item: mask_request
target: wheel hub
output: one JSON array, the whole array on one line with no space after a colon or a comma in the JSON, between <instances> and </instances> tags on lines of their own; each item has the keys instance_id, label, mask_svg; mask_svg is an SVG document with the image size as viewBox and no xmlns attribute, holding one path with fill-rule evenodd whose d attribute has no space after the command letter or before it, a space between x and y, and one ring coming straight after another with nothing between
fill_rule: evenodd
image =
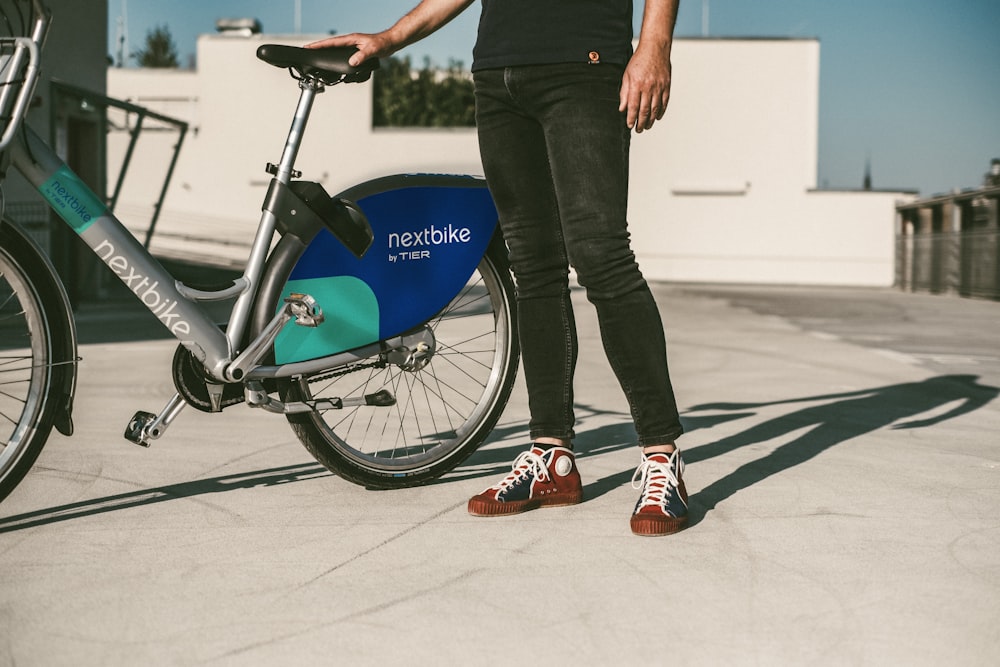
<instances>
[{"instance_id":1,"label":"wheel hub","mask_svg":"<svg viewBox=\"0 0 1000 667\"><path fill-rule=\"evenodd\" d=\"M436 340L430 327L424 325L422 328L412 333L402 335L403 345L394 349L387 354L387 361L408 372L416 372L421 370L429 364L436 351Z\"/></svg>"}]
</instances>

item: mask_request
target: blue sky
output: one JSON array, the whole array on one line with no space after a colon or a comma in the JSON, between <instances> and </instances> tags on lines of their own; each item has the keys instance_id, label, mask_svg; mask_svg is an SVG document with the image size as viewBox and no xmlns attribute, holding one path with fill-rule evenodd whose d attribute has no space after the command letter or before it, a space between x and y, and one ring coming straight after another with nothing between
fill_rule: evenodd
<instances>
[{"instance_id":1,"label":"blue sky","mask_svg":"<svg viewBox=\"0 0 1000 667\"><path fill-rule=\"evenodd\" d=\"M686 0L682 0L676 35L680 37L702 35L707 4L709 36L816 37L821 43L819 185L829 187L860 187L866 162L870 158L874 187L915 189L926 195L979 185L991 159L1000 155L1000 0ZM256 17L268 33L294 33L297 17L304 33L375 31L388 25L416 4L414 0L174 0L109 0L109 52L114 54L119 19L126 10L130 50L140 49L147 31L158 24L169 27L183 62L194 52L197 34L212 31L219 17ZM439 65L454 59L470 63L479 6L475 5L438 33L402 52L420 64L426 56ZM637 26L643 2L635 0Z\"/></svg>"}]
</instances>

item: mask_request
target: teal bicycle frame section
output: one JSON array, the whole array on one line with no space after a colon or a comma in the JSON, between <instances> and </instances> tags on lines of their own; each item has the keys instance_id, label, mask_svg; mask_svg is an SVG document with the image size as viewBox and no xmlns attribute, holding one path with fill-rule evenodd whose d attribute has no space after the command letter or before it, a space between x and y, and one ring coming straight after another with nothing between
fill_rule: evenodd
<instances>
[{"instance_id":1,"label":"teal bicycle frame section","mask_svg":"<svg viewBox=\"0 0 1000 667\"><path fill-rule=\"evenodd\" d=\"M275 342L275 360L280 364L303 362L354 349L410 331L430 320L460 293L479 264L490 243L497 224L496 210L484 179L465 176L418 174L390 176L363 183L338 195L358 204L370 223L374 240L364 257L355 256L328 232L318 233L298 259L281 294L282 299L294 293L309 293L322 307L327 320L317 328L285 327Z\"/></svg>"},{"instance_id":2,"label":"teal bicycle frame section","mask_svg":"<svg viewBox=\"0 0 1000 667\"><path fill-rule=\"evenodd\" d=\"M203 308L180 293L175 279L154 259L90 189L29 127L23 127L23 140L14 140L9 149L14 164L62 218L94 252L179 341L210 369L220 372L231 357L231 348L225 333L208 316Z\"/></svg>"}]
</instances>

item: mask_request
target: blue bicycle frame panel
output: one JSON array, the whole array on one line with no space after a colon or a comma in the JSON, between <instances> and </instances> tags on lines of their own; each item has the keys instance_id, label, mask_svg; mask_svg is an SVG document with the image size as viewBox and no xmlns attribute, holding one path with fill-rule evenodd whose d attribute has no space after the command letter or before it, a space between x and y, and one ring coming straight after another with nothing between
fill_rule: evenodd
<instances>
[{"instance_id":1,"label":"blue bicycle frame panel","mask_svg":"<svg viewBox=\"0 0 1000 667\"><path fill-rule=\"evenodd\" d=\"M296 293L311 294L321 306L327 320L317 328L285 327L274 344L277 364L306 361L357 348L401 334L427 322L461 291L485 254L496 227L497 213L483 179L455 176L411 175L381 178L353 187L339 196L356 202L366 215L374 233L372 245L361 259L351 253L327 231L320 232L308 246L294 267L281 297Z\"/></svg>"}]
</instances>

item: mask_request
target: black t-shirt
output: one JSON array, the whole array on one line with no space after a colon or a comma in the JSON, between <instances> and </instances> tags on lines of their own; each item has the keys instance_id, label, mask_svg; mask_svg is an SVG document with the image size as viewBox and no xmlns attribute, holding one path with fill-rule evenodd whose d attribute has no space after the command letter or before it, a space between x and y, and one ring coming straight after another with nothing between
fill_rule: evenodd
<instances>
[{"instance_id":1,"label":"black t-shirt","mask_svg":"<svg viewBox=\"0 0 1000 667\"><path fill-rule=\"evenodd\" d=\"M473 71L498 67L575 62L604 62L626 65L632 53L632 0L483 0L477 41L474 50Z\"/></svg>"}]
</instances>

